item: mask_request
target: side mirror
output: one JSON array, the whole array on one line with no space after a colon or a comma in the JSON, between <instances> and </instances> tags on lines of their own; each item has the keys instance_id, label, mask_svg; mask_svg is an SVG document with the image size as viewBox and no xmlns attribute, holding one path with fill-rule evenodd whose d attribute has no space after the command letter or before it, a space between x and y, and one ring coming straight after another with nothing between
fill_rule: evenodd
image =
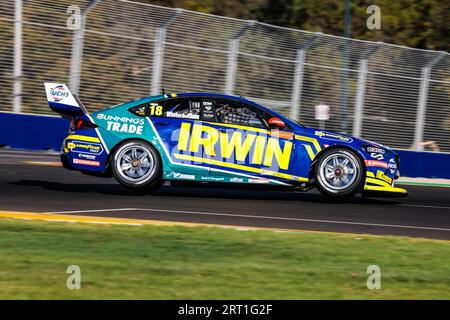
<instances>
[{"instance_id":1,"label":"side mirror","mask_svg":"<svg viewBox=\"0 0 450 320\"><path fill-rule=\"evenodd\" d=\"M274 117L268 120L269 127L272 129L282 129L286 126L284 122L281 119Z\"/></svg>"}]
</instances>

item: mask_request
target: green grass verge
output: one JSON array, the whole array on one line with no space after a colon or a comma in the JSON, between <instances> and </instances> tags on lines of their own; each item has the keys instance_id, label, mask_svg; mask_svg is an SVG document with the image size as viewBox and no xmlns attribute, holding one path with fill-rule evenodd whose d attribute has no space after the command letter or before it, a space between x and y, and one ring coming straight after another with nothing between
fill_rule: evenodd
<instances>
[{"instance_id":1,"label":"green grass verge","mask_svg":"<svg viewBox=\"0 0 450 320\"><path fill-rule=\"evenodd\" d=\"M265 231L241 231L228 229L201 227L121 226L57 223L0 219L0 299L110 299L114 298L133 299L403 299L411 298L424 299L450 299L450 242L396 237L361 236L318 233L288 233ZM368 290L366 286L366 267L373 264L380 266L382 274L381 281L382 290ZM66 285L66 270L69 265L78 265L81 269L81 290L67 290Z\"/></svg>"}]
</instances>

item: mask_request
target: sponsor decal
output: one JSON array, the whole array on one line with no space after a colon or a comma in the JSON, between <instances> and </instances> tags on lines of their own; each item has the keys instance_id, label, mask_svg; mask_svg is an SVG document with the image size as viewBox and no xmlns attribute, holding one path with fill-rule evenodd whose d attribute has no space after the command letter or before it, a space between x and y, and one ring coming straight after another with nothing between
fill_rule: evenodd
<instances>
[{"instance_id":1,"label":"sponsor decal","mask_svg":"<svg viewBox=\"0 0 450 320\"><path fill-rule=\"evenodd\" d=\"M385 150L381 148L368 146L364 148L366 152L368 152L372 158L374 158L378 160L383 160L384 158Z\"/></svg>"},{"instance_id":2,"label":"sponsor decal","mask_svg":"<svg viewBox=\"0 0 450 320\"><path fill-rule=\"evenodd\" d=\"M228 181L238 183L243 183L244 181L244 179L242 178L233 177L235 178L230 178L230 180Z\"/></svg>"},{"instance_id":3,"label":"sponsor decal","mask_svg":"<svg viewBox=\"0 0 450 320\"><path fill-rule=\"evenodd\" d=\"M289 175L288 175L284 173L269 171L262 169L261 172L262 175L267 175L283 178L289 178L287 177L291 178L293 176Z\"/></svg>"},{"instance_id":4,"label":"sponsor decal","mask_svg":"<svg viewBox=\"0 0 450 320\"><path fill-rule=\"evenodd\" d=\"M186 174L178 173L173 173L173 178L178 179L184 179L193 180L195 179L195 175Z\"/></svg>"},{"instance_id":5,"label":"sponsor decal","mask_svg":"<svg viewBox=\"0 0 450 320\"><path fill-rule=\"evenodd\" d=\"M389 169L392 175L393 174L396 172L398 167L396 162L395 159L390 159L389 162L388 167L389 165Z\"/></svg>"},{"instance_id":6,"label":"sponsor decal","mask_svg":"<svg viewBox=\"0 0 450 320\"><path fill-rule=\"evenodd\" d=\"M262 169L261 172L261 174L266 175L268 175L280 178L291 180L300 181L304 180L304 178L295 176L296 175L292 175L280 172L275 172Z\"/></svg>"},{"instance_id":7,"label":"sponsor decal","mask_svg":"<svg viewBox=\"0 0 450 320\"><path fill-rule=\"evenodd\" d=\"M190 107L191 113L196 114L200 114L200 102L192 102L190 105Z\"/></svg>"},{"instance_id":8,"label":"sponsor decal","mask_svg":"<svg viewBox=\"0 0 450 320\"><path fill-rule=\"evenodd\" d=\"M137 106L132 108L131 110L137 115L141 116L145 116L146 114L146 106L145 104L143 105Z\"/></svg>"},{"instance_id":9,"label":"sponsor decal","mask_svg":"<svg viewBox=\"0 0 450 320\"><path fill-rule=\"evenodd\" d=\"M130 123L138 125L138 124L143 125L145 120L141 118L131 118L123 116L119 116L107 115L101 113L97 115L97 119L101 120L119 122L126 123Z\"/></svg>"},{"instance_id":10,"label":"sponsor decal","mask_svg":"<svg viewBox=\"0 0 450 320\"><path fill-rule=\"evenodd\" d=\"M211 179L211 181L225 181L225 178L214 177L210 177Z\"/></svg>"},{"instance_id":11,"label":"sponsor decal","mask_svg":"<svg viewBox=\"0 0 450 320\"><path fill-rule=\"evenodd\" d=\"M184 121L181 125L177 149L180 151L197 153L202 149L204 157L215 157L241 162L247 161L254 165L260 165L268 167L272 167L275 161L279 169L286 170L289 168L293 144L291 141L282 140L263 134L251 132L245 132L237 130L230 132L222 132L215 128L201 124L192 124Z\"/></svg>"},{"instance_id":12,"label":"sponsor decal","mask_svg":"<svg viewBox=\"0 0 450 320\"><path fill-rule=\"evenodd\" d=\"M201 111L202 119L208 121L215 121L216 117L216 114L211 101L202 101L202 106Z\"/></svg>"},{"instance_id":13,"label":"sponsor decal","mask_svg":"<svg viewBox=\"0 0 450 320\"><path fill-rule=\"evenodd\" d=\"M344 136L337 134L321 131L315 131L315 135L320 137L321 138L330 140L334 140L349 143L350 143L354 140L352 138Z\"/></svg>"},{"instance_id":14,"label":"sponsor decal","mask_svg":"<svg viewBox=\"0 0 450 320\"><path fill-rule=\"evenodd\" d=\"M59 85L55 87L50 89L50 95L52 99L56 102L58 102L69 96L69 92L65 90L63 85Z\"/></svg>"},{"instance_id":15,"label":"sponsor decal","mask_svg":"<svg viewBox=\"0 0 450 320\"><path fill-rule=\"evenodd\" d=\"M78 164L90 166L100 166L100 162L99 161L95 161L82 159L74 158L73 161L74 164Z\"/></svg>"},{"instance_id":16,"label":"sponsor decal","mask_svg":"<svg viewBox=\"0 0 450 320\"><path fill-rule=\"evenodd\" d=\"M249 179L248 182L251 183L269 183L269 180L267 179Z\"/></svg>"},{"instance_id":17,"label":"sponsor decal","mask_svg":"<svg viewBox=\"0 0 450 320\"><path fill-rule=\"evenodd\" d=\"M102 154L103 150L103 148L101 144L93 143L88 143L80 141L76 141L74 140L67 143L67 147L70 151L75 152L82 152L82 153L98 155Z\"/></svg>"},{"instance_id":18,"label":"sponsor decal","mask_svg":"<svg viewBox=\"0 0 450 320\"><path fill-rule=\"evenodd\" d=\"M201 117L197 114L191 114L193 113L185 114L181 114L168 111L166 113L166 117L173 118L188 119L199 120L200 118Z\"/></svg>"},{"instance_id":19,"label":"sponsor decal","mask_svg":"<svg viewBox=\"0 0 450 320\"><path fill-rule=\"evenodd\" d=\"M96 160L96 156L95 155L80 153L78 155L79 158L83 158L91 160Z\"/></svg>"},{"instance_id":20,"label":"sponsor decal","mask_svg":"<svg viewBox=\"0 0 450 320\"><path fill-rule=\"evenodd\" d=\"M107 121L107 130L117 132L133 134L134 133L141 135L143 130L143 126L142 125L138 125L123 123L123 124L116 122Z\"/></svg>"},{"instance_id":21,"label":"sponsor decal","mask_svg":"<svg viewBox=\"0 0 450 320\"><path fill-rule=\"evenodd\" d=\"M123 116L118 116L106 115L101 113L97 115L97 119L107 121L107 130L110 131L125 133L133 134L133 133L141 135L143 131L143 126L145 122L145 119L139 118L131 118Z\"/></svg>"},{"instance_id":22,"label":"sponsor decal","mask_svg":"<svg viewBox=\"0 0 450 320\"><path fill-rule=\"evenodd\" d=\"M159 105L157 104L159 103L150 103L149 110L149 114L152 116L162 116L163 114L163 107Z\"/></svg>"},{"instance_id":23,"label":"sponsor decal","mask_svg":"<svg viewBox=\"0 0 450 320\"><path fill-rule=\"evenodd\" d=\"M382 171L378 170L377 169L377 173L376 177L390 184L392 184L393 179L385 175Z\"/></svg>"},{"instance_id":24,"label":"sponsor decal","mask_svg":"<svg viewBox=\"0 0 450 320\"><path fill-rule=\"evenodd\" d=\"M276 137L286 139L293 139L294 135L294 133L293 132L289 132L276 130L272 130L271 129L270 134L272 137Z\"/></svg>"},{"instance_id":25,"label":"sponsor decal","mask_svg":"<svg viewBox=\"0 0 450 320\"><path fill-rule=\"evenodd\" d=\"M381 148L373 147L368 146L368 147L365 148L368 153L377 153L385 155L383 154L385 154L385 150Z\"/></svg>"},{"instance_id":26,"label":"sponsor decal","mask_svg":"<svg viewBox=\"0 0 450 320\"><path fill-rule=\"evenodd\" d=\"M215 121L212 119L215 119L215 114L212 112L203 111L202 114L203 119L206 121Z\"/></svg>"},{"instance_id":27,"label":"sponsor decal","mask_svg":"<svg viewBox=\"0 0 450 320\"><path fill-rule=\"evenodd\" d=\"M210 112L208 111L212 111L212 102L203 102L204 110Z\"/></svg>"},{"instance_id":28,"label":"sponsor decal","mask_svg":"<svg viewBox=\"0 0 450 320\"><path fill-rule=\"evenodd\" d=\"M384 158L385 157L381 154L375 153L370 153L370 155L371 157L376 159L379 160L383 160Z\"/></svg>"},{"instance_id":29,"label":"sponsor decal","mask_svg":"<svg viewBox=\"0 0 450 320\"><path fill-rule=\"evenodd\" d=\"M201 180L206 181L216 181L221 182L225 181L225 178L221 177L207 176L201 176Z\"/></svg>"},{"instance_id":30,"label":"sponsor decal","mask_svg":"<svg viewBox=\"0 0 450 320\"><path fill-rule=\"evenodd\" d=\"M365 162L366 166L371 167L378 167L386 169L390 168L389 167L387 163L382 161L376 160L365 160Z\"/></svg>"}]
</instances>

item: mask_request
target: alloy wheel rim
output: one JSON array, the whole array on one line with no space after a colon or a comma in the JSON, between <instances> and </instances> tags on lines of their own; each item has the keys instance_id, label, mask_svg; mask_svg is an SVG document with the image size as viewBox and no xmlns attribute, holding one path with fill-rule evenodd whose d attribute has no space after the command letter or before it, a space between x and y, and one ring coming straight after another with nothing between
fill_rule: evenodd
<instances>
[{"instance_id":1,"label":"alloy wheel rim","mask_svg":"<svg viewBox=\"0 0 450 320\"><path fill-rule=\"evenodd\" d=\"M141 146L137 145L130 145L125 147L118 153L117 157L116 166L117 170L122 177L128 181L136 183L143 182L147 180L151 176L152 176L156 169L154 157L149 150Z\"/></svg>"},{"instance_id":2,"label":"alloy wheel rim","mask_svg":"<svg viewBox=\"0 0 450 320\"><path fill-rule=\"evenodd\" d=\"M353 184L357 177L357 171L358 165L355 158L343 153L329 155L322 163L320 169L320 176L323 183L326 187L332 190L343 190L349 187Z\"/></svg>"}]
</instances>

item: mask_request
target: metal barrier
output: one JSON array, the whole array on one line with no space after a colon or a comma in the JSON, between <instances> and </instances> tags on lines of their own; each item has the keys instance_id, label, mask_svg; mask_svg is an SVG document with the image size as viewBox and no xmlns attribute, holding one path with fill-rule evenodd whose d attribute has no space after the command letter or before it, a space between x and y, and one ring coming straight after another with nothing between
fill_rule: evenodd
<instances>
[{"instance_id":1,"label":"metal barrier","mask_svg":"<svg viewBox=\"0 0 450 320\"><path fill-rule=\"evenodd\" d=\"M169 91L213 91L245 96L301 121L309 126L320 126L315 117L315 106L319 104L330 105L331 117L324 124L325 129L339 131L382 143L395 148L421 150L428 148L442 152L450 152L450 55L446 53L352 39L273 26L255 21L247 21L121 0L61 0L56 2L47 0L0 0L0 98L0 110L44 114L49 113L43 88L43 81L68 82L72 92L78 93L90 111L143 96L159 93L162 87Z\"/></svg>"}]
</instances>

